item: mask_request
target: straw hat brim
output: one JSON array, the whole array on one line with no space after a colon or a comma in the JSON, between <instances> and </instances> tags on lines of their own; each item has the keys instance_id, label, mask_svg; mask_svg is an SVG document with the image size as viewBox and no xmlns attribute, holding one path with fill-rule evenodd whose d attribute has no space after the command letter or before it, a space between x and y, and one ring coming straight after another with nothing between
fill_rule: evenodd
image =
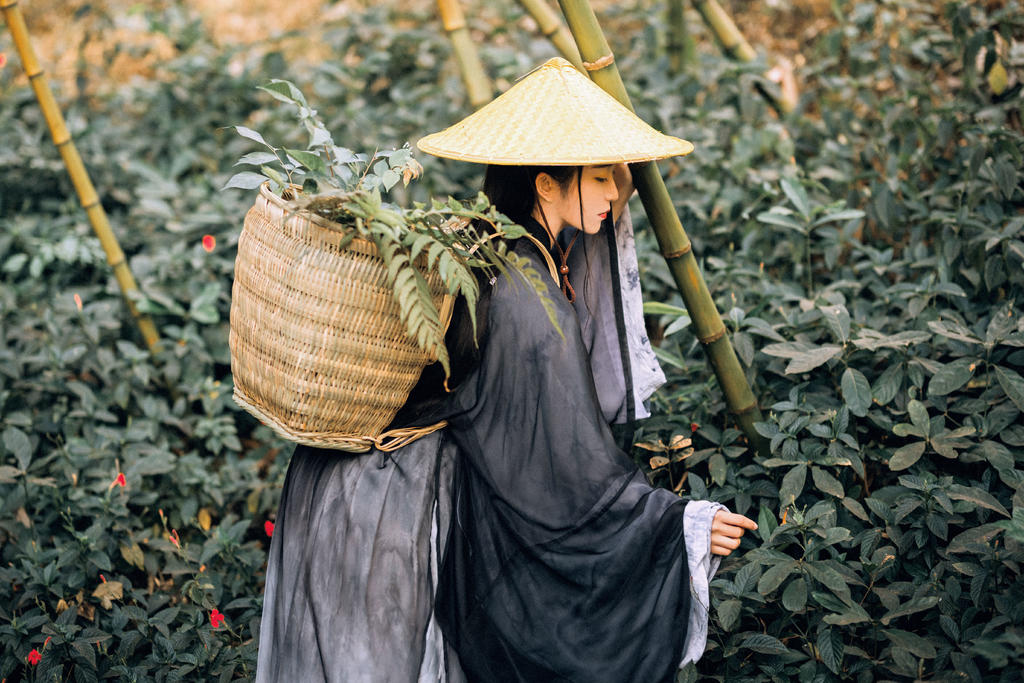
<instances>
[{"instance_id":1,"label":"straw hat brim","mask_svg":"<svg viewBox=\"0 0 1024 683\"><path fill-rule=\"evenodd\" d=\"M420 150L439 157L477 163L501 165L595 165L642 162L689 154L694 146L686 140L666 135L654 129L598 86L564 59L553 58L521 79L507 91L474 113L443 131L426 136L416 143Z\"/></svg>"}]
</instances>

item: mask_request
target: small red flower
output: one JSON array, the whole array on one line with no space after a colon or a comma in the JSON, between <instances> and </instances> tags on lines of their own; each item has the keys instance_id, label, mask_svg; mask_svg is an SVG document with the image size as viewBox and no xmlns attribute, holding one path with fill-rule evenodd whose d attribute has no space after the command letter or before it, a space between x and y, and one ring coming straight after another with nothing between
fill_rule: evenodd
<instances>
[{"instance_id":1,"label":"small red flower","mask_svg":"<svg viewBox=\"0 0 1024 683\"><path fill-rule=\"evenodd\" d=\"M126 480L125 476L123 472L119 472L119 473L114 481L115 484L125 488L126 485Z\"/></svg>"},{"instance_id":2,"label":"small red flower","mask_svg":"<svg viewBox=\"0 0 1024 683\"><path fill-rule=\"evenodd\" d=\"M691 430L691 433L695 433L699 428L699 424L698 423L692 422L690 426Z\"/></svg>"},{"instance_id":3,"label":"small red flower","mask_svg":"<svg viewBox=\"0 0 1024 683\"><path fill-rule=\"evenodd\" d=\"M2 68L6 65L7 61L6 53L0 52L0 68Z\"/></svg>"},{"instance_id":4,"label":"small red flower","mask_svg":"<svg viewBox=\"0 0 1024 683\"><path fill-rule=\"evenodd\" d=\"M267 520L264 525L265 532L268 537L272 537L274 530L274 522Z\"/></svg>"},{"instance_id":5,"label":"small red flower","mask_svg":"<svg viewBox=\"0 0 1024 683\"><path fill-rule=\"evenodd\" d=\"M76 307L78 311L83 311L83 302L80 295L78 293L74 293L73 297Z\"/></svg>"},{"instance_id":6,"label":"small red flower","mask_svg":"<svg viewBox=\"0 0 1024 683\"><path fill-rule=\"evenodd\" d=\"M169 539L175 546L180 548L180 539L178 533L176 529L172 529L169 533Z\"/></svg>"},{"instance_id":7,"label":"small red flower","mask_svg":"<svg viewBox=\"0 0 1024 683\"><path fill-rule=\"evenodd\" d=\"M202 245L205 251L211 252L215 249L216 245L216 238L213 236L208 234L203 236L202 241Z\"/></svg>"},{"instance_id":8,"label":"small red flower","mask_svg":"<svg viewBox=\"0 0 1024 683\"><path fill-rule=\"evenodd\" d=\"M35 666L41 661L42 657L41 653L37 649L33 648L27 656L27 660L30 665Z\"/></svg>"},{"instance_id":9,"label":"small red flower","mask_svg":"<svg viewBox=\"0 0 1024 683\"><path fill-rule=\"evenodd\" d=\"M225 619L224 615L215 608L212 611L210 615L210 621L212 628L216 629L220 627L224 623Z\"/></svg>"}]
</instances>

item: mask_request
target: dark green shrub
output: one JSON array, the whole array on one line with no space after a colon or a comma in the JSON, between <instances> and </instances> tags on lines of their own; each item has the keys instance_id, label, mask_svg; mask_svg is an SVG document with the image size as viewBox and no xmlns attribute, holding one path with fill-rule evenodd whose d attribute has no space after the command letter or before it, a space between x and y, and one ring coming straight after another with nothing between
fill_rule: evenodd
<instances>
[{"instance_id":1,"label":"dark green shrub","mask_svg":"<svg viewBox=\"0 0 1024 683\"><path fill-rule=\"evenodd\" d=\"M1020 4L862 0L836 4L837 25L809 46L801 113L778 120L756 92L764 65L736 66L706 50L698 74L670 75L660 51L663 8L625 4L602 16L638 111L655 125L694 141L696 153L661 167L766 417L760 428L773 444L769 457L754 456L733 423L684 316L671 311L682 305L637 205L638 246L659 350L670 379L640 437L651 442L692 435L695 452L651 472L654 480L696 497L710 496L759 519L760 531L714 580L712 633L706 658L680 675L733 680L930 679L1015 680L1024 666L1024 487L1024 326L1024 248L1019 69ZM154 359L141 346L28 90L11 86L11 63L0 78L0 187L0 678L166 680L250 677L253 672L265 550L288 450L232 405L226 326L235 239L250 198L219 191L245 147L226 126L248 121L280 138L292 127L254 87L274 76L307 85L335 139L360 147L396 148L467 113L457 72L434 18L375 7L326 28L326 40L341 59L310 67L290 65L281 53L261 47L219 53L193 17L174 7L148 13L182 48L157 80L101 88L98 95L61 103L142 288L141 307L155 317L166 344ZM551 54L548 45L505 21L520 16L512 2L482 8L473 28L490 32L483 56L494 76L507 82ZM423 157L424 180L405 201L450 193L475 195L480 169ZM997 58L1012 76L998 95L988 81ZM25 660L34 647L43 654L37 666Z\"/></svg>"}]
</instances>

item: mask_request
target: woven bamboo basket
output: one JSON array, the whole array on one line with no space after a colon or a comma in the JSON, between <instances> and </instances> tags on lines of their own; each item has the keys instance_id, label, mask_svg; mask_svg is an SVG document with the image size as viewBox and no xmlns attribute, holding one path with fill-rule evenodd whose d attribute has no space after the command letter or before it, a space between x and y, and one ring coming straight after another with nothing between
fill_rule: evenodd
<instances>
[{"instance_id":1,"label":"woven bamboo basket","mask_svg":"<svg viewBox=\"0 0 1024 683\"><path fill-rule=\"evenodd\" d=\"M357 237L341 249L345 232L340 226L310 212L292 211L264 185L246 217L238 246L231 305L229 342L236 403L288 440L312 446L356 452L400 446L443 426L443 422L422 429L384 432L417 381L423 368L435 359L407 336L398 306L386 281L386 270L374 243ZM443 323L447 326L453 303L437 273L424 273Z\"/></svg>"}]
</instances>

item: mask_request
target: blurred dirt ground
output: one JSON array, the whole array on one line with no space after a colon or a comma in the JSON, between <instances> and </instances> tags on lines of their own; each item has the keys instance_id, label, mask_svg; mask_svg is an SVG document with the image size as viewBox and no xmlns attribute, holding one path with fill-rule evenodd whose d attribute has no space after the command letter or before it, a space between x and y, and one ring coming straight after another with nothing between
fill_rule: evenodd
<instances>
[{"instance_id":1,"label":"blurred dirt ground","mask_svg":"<svg viewBox=\"0 0 1024 683\"><path fill-rule=\"evenodd\" d=\"M324 0L188 0L181 2L122 0L23 0L20 4L31 32L34 47L49 77L68 95L78 94L81 88L92 92L103 85L90 77L103 68L108 84L123 84L134 78L160 78L160 64L178 54L174 31L160 32L157 19L166 18L168 10L183 26L197 17L220 45L261 45L313 60L330 58L315 38L321 27L341 21L375 3L358 0L331 2ZM801 50L818 33L834 23L829 0L722 0L753 47L775 58L785 58L799 68L804 61ZM7 52L6 78L24 78L10 70L20 71L20 63L5 30L0 36L0 53ZM429 11L435 4L430 0L386 0L400 12ZM488 9L478 0L463 1L463 6L472 23L473 13ZM707 31L692 12L694 31L701 43L709 42ZM664 2L633 0L631 4L651 7L651 11L663 11ZM595 0L593 4L599 16L603 8L624 3L611 0ZM526 19L524 28L533 23Z\"/></svg>"}]
</instances>

